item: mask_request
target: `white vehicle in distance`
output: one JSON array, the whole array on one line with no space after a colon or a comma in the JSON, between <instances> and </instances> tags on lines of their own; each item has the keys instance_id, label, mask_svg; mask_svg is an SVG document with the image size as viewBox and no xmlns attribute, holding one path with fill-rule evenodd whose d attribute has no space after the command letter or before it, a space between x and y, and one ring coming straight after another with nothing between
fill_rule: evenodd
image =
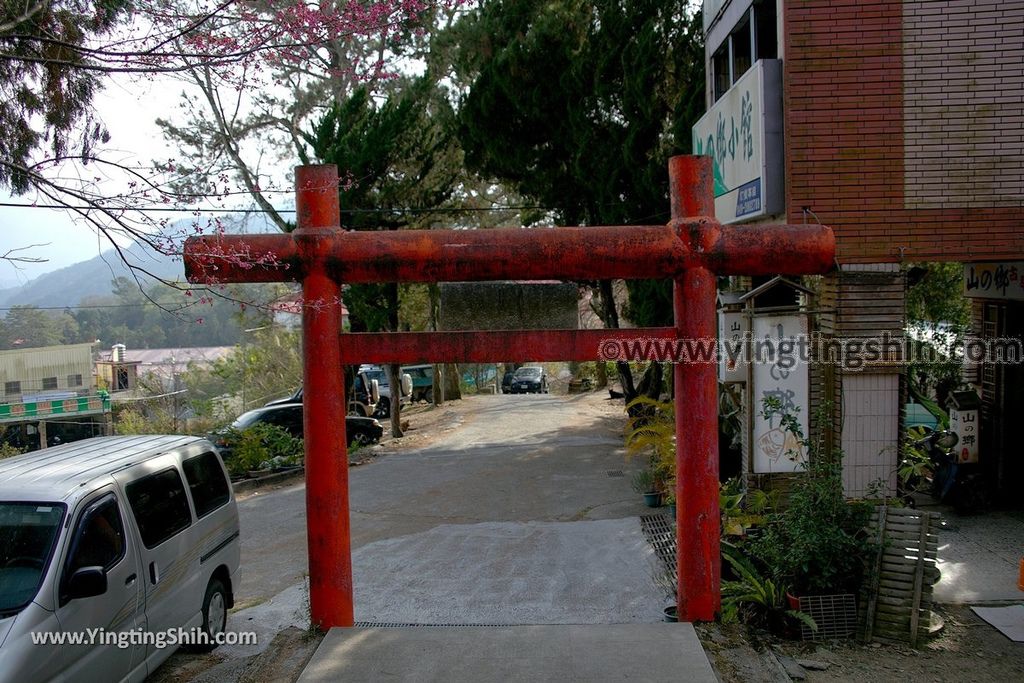
<instances>
[{"instance_id":1,"label":"white vehicle in distance","mask_svg":"<svg viewBox=\"0 0 1024 683\"><path fill-rule=\"evenodd\" d=\"M196 650L211 650L223 639L237 581L240 552L238 512L227 473L213 445L197 436L150 436L97 437L0 460L0 681L142 681L175 651L183 632Z\"/></svg>"},{"instance_id":2,"label":"white vehicle in distance","mask_svg":"<svg viewBox=\"0 0 1024 683\"><path fill-rule=\"evenodd\" d=\"M392 395L387 373L383 367L369 364L360 365L358 372L367 377L372 381L376 381L379 389L379 398L374 417L386 417L390 415ZM413 380L410 374L403 371L400 380L400 405L405 405L409 401L413 391Z\"/></svg>"}]
</instances>

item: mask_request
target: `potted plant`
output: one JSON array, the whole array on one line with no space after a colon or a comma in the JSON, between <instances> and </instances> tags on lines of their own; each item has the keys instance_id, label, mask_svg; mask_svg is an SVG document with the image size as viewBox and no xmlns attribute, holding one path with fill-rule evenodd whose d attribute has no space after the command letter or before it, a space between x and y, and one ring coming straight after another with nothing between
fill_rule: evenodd
<instances>
[{"instance_id":1,"label":"potted plant","mask_svg":"<svg viewBox=\"0 0 1024 683\"><path fill-rule=\"evenodd\" d=\"M646 490L639 491L645 496L645 502L652 507L657 507L663 504L665 498L672 490L675 479L675 428L673 403L655 400L641 395L629 403L630 408L643 408L627 423L625 442L627 456L631 457L646 453L648 460L647 475L642 483L634 481L634 488L642 487Z\"/></svg>"},{"instance_id":2,"label":"potted plant","mask_svg":"<svg viewBox=\"0 0 1024 683\"><path fill-rule=\"evenodd\" d=\"M650 468L646 468L633 473L631 485L634 491L643 495L646 504L650 507L660 507L663 493L657 488L656 478L654 473Z\"/></svg>"}]
</instances>

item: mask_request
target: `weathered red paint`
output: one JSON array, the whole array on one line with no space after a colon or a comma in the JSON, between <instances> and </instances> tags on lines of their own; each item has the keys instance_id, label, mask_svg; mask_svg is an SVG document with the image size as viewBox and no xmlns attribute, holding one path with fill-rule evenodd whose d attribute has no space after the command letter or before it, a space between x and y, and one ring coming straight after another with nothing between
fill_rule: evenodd
<instances>
[{"instance_id":1,"label":"weathered red paint","mask_svg":"<svg viewBox=\"0 0 1024 683\"><path fill-rule=\"evenodd\" d=\"M717 365L704 363L686 364L678 363L674 367L676 446L676 471L677 613L682 621L712 621L720 610L720 518L719 514ZM685 222L692 216L714 216L712 161L710 157L673 157L669 166L672 221L694 250L718 227L709 221ZM673 291L674 315L679 336L684 339L710 339L716 337L716 275L706 267L696 266L689 269L675 281Z\"/></svg>"},{"instance_id":2,"label":"weathered red paint","mask_svg":"<svg viewBox=\"0 0 1024 683\"><path fill-rule=\"evenodd\" d=\"M647 340L671 341L677 338L676 328L633 328L617 330L458 331L452 332L356 333L345 335L341 356L343 364L354 365L362 363L396 363L400 364L469 362L476 363L567 361L587 361L602 357L602 344L611 341L640 342L637 355L629 360L663 360L653 345L644 349ZM620 344L614 343L611 348L616 350Z\"/></svg>"},{"instance_id":3,"label":"weathered red paint","mask_svg":"<svg viewBox=\"0 0 1024 683\"><path fill-rule=\"evenodd\" d=\"M338 232L330 237L322 265L333 279L347 283L386 282L437 282L475 280L592 280L597 272L605 279L679 278L687 269L704 265L720 275L820 272L831 268L835 243L830 229L819 225L723 227L710 218L688 222L684 219L667 226L609 226L524 229ZM186 277L192 282L251 282L300 281L312 265L303 261L290 235L234 235L191 237L186 244Z\"/></svg>"},{"instance_id":4,"label":"weathered red paint","mask_svg":"<svg viewBox=\"0 0 1024 683\"><path fill-rule=\"evenodd\" d=\"M714 338L716 274L803 274L825 272L834 264L835 242L831 230L821 226L722 226L714 220L710 158L676 157L670 161L672 221L668 226L640 226L468 231L341 232L335 167L302 167L297 170L299 228L293 235L251 235L190 238L185 247L186 274L191 283L295 281L303 282L306 402L307 496L312 620L322 627L351 625L353 613L344 420L337 420L343 400L341 364L372 360L393 362L588 359L600 354L599 342L611 335L625 339ZM592 279L606 278L674 278L675 328L647 330L358 335L340 336L340 282ZM677 364L676 369L677 478L678 604L681 620L712 620L719 609L719 537L717 463L717 389L714 363Z\"/></svg>"},{"instance_id":5,"label":"weathered red paint","mask_svg":"<svg viewBox=\"0 0 1024 683\"><path fill-rule=\"evenodd\" d=\"M293 236L297 251L310 267L302 283L304 301L317 303L303 308L304 414L307 525L311 622L319 627L352 626L354 617L348 489L348 463L345 420L338 417L344 413L345 393L340 354L341 307L340 284L327 275L320 265L332 235L338 231L338 174L335 166L298 167L296 174L298 222Z\"/></svg>"}]
</instances>

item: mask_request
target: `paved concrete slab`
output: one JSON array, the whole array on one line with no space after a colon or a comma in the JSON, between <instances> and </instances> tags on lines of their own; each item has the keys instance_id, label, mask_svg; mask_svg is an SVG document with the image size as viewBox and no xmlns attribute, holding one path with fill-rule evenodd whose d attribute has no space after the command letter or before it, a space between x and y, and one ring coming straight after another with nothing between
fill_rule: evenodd
<instances>
[{"instance_id":1,"label":"paved concrete slab","mask_svg":"<svg viewBox=\"0 0 1024 683\"><path fill-rule=\"evenodd\" d=\"M620 681L715 683L716 678L691 624L552 625L476 627L331 628L299 679L299 683L327 681L435 681L447 683L454 681L585 681L589 683Z\"/></svg>"},{"instance_id":2,"label":"paved concrete slab","mask_svg":"<svg viewBox=\"0 0 1024 683\"><path fill-rule=\"evenodd\" d=\"M1017 588L1020 562L1024 554L1024 512L993 512L976 516L959 516L942 507L935 506L929 508L943 513L944 523L938 534L938 567L941 572L941 579L933 588L934 600L941 603L968 604L1024 600L1024 593Z\"/></svg>"},{"instance_id":3,"label":"paved concrete slab","mask_svg":"<svg viewBox=\"0 0 1024 683\"><path fill-rule=\"evenodd\" d=\"M642 533L639 519L635 518L570 522L498 522L439 526L422 533L379 541L354 552L355 620L381 623L523 625L661 622L663 607L670 602L653 578L662 569Z\"/></svg>"}]
</instances>

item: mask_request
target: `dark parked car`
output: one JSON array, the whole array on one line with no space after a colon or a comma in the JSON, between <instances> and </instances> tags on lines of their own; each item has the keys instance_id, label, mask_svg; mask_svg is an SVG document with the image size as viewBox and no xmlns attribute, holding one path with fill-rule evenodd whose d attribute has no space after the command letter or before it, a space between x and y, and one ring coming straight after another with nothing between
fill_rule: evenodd
<instances>
[{"instance_id":1,"label":"dark parked car","mask_svg":"<svg viewBox=\"0 0 1024 683\"><path fill-rule=\"evenodd\" d=\"M241 431L259 424L268 424L281 427L297 438L303 438L303 405L299 403L279 403L248 411L240 416L232 423L231 428ZM374 443L383 436L383 427L376 419L350 415L345 417L348 445ZM215 434L212 439L225 458L229 456L223 434Z\"/></svg>"},{"instance_id":2,"label":"dark parked car","mask_svg":"<svg viewBox=\"0 0 1024 683\"><path fill-rule=\"evenodd\" d=\"M514 375L514 371L506 371L503 376L501 385L501 389L502 393L511 393L511 387Z\"/></svg>"},{"instance_id":3,"label":"dark parked car","mask_svg":"<svg viewBox=\"0 0 1024 683\"><path fill-rule=\"evenodd\" d=\"M380 397L379 388L372 384L368 375L364 372L352 373L346 372L346 392L348 396L348 414L367 416L378 410L378 404ZM285 404L302 403L303 399L303 387L300 386L292 395L272 400L266 403L267 407Z\"/></svg>"},{"instance_id":4,"label":"dark parked car","mask_svg":"<svg viewBox=\"0 0 1024 683\"><path fill-rule=\"evenodd\" d=\"M548 390L546 373L542 367L536 366L525 366L516 370L512 379L511 386L511 393L547 393Z\"/></svg>"}]
</instances>

